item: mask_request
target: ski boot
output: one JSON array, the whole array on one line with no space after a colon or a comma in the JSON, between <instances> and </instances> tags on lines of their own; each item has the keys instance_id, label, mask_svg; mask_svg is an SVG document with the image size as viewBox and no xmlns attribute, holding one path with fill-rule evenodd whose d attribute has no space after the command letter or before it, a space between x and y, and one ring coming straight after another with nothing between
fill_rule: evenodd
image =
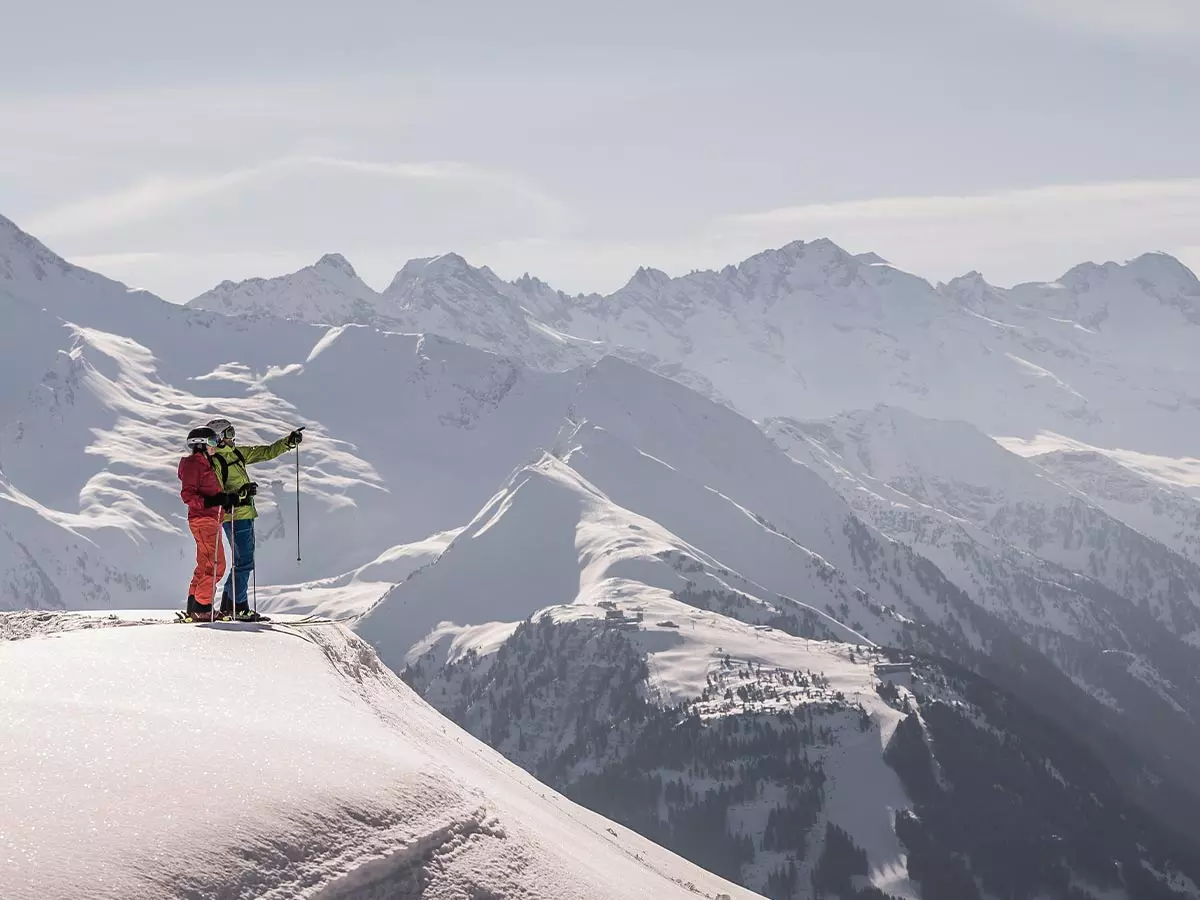
<instances>
[{"instance_id":1,"label":"ski boot","mask_svg":"<svg viewBox=\"0 0 1200 900\"><path fill-rule=\"evenodd\" d=\"M189 596L185 615L182 620L187 623L204 622L211 622L214 618L212 604L201 604L197 602L193 596Z\"/></svg>"}]
</instances>

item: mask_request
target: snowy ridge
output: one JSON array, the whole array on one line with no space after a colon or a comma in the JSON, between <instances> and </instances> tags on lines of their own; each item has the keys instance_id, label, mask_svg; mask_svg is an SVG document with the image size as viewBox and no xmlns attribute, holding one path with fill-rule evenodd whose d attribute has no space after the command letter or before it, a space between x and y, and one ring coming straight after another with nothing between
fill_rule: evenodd
<instances>
[{"instance_id":1,"label":"snowy ridge","mask_svg":"<svg viewBox=\"0 0 1200 900\"><path fill-rule=\"evenodd\" d=\"M0 692L8 722L3 738L3 802L9 863L0 870L0 894L13 898L72 896L139 898L214 896L270 898L358 898L381 896L536 898L752 897L751 893L727 883L565 800L451 725L412 694L360 641L335 626L295 632L145 625L81 631L11 642L0 659ZM223 676L255 685L259 703L231 707L218 692L195 690L196 683L220 684ZM208 854L180 854L179 847L209 847Z\"/></svg>"},{"instance_id":2,"label":"snowy ridge","mask_svg":"<svg viewBox=\"0 0 1200 900\"><path fill-rule=\"evenodd\" d=\"M379 646L386 661L395 666L453 631L496 622L512 626L543 607L571 603L593 605L607 592L683 589L688 583L664 563L666 558L703 560L702 567L730 578L758 604L812 618L810 633L866 642L895 643L903 631L918 639L906 621L953 623L953 631L971 640L964 599L933 568L865 526L820 478L785 455L754 424L676 384L610 358L585 372L570 406L570 419L547 454L530 466L520 468L434 563L397 586L360 622L360 631Z\"/></svg>"}]
</instances>

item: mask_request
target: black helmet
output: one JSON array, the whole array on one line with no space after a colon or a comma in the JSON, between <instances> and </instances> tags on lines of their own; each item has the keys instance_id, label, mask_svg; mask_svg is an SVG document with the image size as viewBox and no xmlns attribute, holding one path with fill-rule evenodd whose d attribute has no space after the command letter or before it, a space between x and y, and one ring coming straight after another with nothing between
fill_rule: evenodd
<instances>
[{"instance_id":1,"label":"black helmet","mask_svg":"<svg viewBox=\"0 0 1200 900\"><path fill-rule=\"evenodd\" d=\"M216 432L210 427L204 426L192 429L188 434L186 443L188 448L194 452L204 449L207 446L216 446L218 439Z\"/></svg>"},{"instance_id":2,"label":"black helmet","mask_svg":"<svg viewBox=\"0 0 1200 900\"><path fill-rule=\"evenodd\" d=\"M207 427L213 430L219 440L233 443L235 436L235 430L233 425L228 419L222 418L216 418L207 423Z\"/></svg>"}]
</instances>

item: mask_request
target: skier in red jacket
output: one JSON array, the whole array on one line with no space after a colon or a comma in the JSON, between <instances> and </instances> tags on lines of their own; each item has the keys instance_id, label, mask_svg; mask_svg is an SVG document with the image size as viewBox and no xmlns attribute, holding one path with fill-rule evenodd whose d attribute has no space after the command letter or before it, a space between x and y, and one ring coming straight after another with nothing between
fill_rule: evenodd
<instances>
[{"instance_id":1,"label":"skier in red jacket","mask_svg":"<svg viewBox=\"0 0 1200 900\"><path fill-rule=\"evenodd\" d=\"M179 461L178 473L181 483L181 497L188 508L188 523L196 542L196 565L190 585L187 603L187 620L192 621L211 621L213 617L212 603L215 586L224 574L226 565L221 535L223 512L230 512L239 499L236 494L224 492L214 468L212 456L220 440L212 428L200 427L188 433L187 446L191 453Z\"/></svg>"}]
</instances>

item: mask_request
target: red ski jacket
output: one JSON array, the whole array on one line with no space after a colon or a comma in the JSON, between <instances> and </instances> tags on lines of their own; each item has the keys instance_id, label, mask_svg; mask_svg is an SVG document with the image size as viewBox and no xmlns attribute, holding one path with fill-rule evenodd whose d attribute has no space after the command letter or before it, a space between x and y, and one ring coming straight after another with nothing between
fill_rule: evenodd
<instances>
[{"instance_id":1,"label":"red ski jacket","mask_svg":"<svg viewBox=\"0 0 1200 900\"><path fill-rule=\"evenodd\" d=\"M178 468L178 476L182 484L181 491L181 498L188 507L188 519L207 518L218 519L221 514L220 506L206 507L205 498L221 493L221 485L210 458L205 453L195 453L180 460Z\"/></svg>"}]
</instances>

